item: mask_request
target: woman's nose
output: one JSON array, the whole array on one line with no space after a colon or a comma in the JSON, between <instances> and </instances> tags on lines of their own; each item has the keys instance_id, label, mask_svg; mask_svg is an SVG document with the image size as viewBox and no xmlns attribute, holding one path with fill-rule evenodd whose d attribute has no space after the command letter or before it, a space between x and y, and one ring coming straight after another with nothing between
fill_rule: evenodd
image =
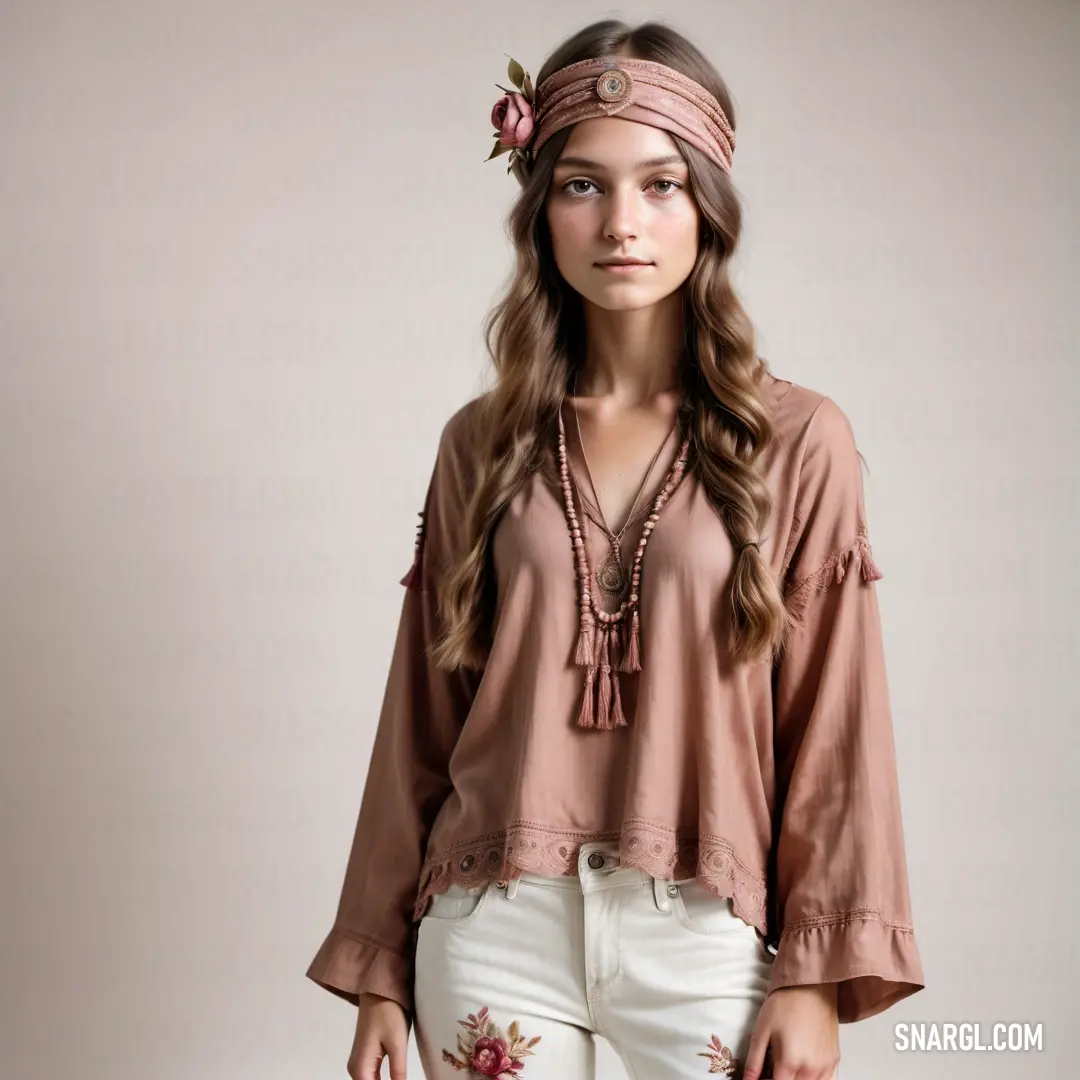
<instances>
[{"instance_id":1,"label":"woman's nose","mask_svg":"<svg viewBox=\"0 0 1080 1080\"><path fill-rule=\"evenodd\" d=\"M604 226L606 235L617 240L621 240L636 236L638 231L637 212L634 195L630 193L623 194L614 193L609 197Z\"/></svg>"}]
</instances>

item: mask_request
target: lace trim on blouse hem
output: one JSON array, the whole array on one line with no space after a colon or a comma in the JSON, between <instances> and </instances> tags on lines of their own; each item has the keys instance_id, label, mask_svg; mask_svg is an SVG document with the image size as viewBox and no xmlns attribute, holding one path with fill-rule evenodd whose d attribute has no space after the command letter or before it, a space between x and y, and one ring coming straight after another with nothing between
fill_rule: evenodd
<instances>
[{"instance_id":1,"label":"lace trim on blouse hem","mask_svg":"<svg viewBox=\"0 0 1080 1080\"><path fill-rule=\"evenodd\" d=\"M470 887L492 880L518 877L524 872L561 876L575 875L580 847L586 842L618 842L621 865L636 868L664 880L696 877L718 896L732 898L734 913L765 935L767 931L765 878L740 860L731 843L723 837L700 833L694 828L674 828L639 819L625 821L621 830L598 832L563 830L520 820L504 830L467 840L428 857L421 872L418 896L413 915L414 921L420 921L431 897L454 883Z\"/></svg>"}]
</instances>

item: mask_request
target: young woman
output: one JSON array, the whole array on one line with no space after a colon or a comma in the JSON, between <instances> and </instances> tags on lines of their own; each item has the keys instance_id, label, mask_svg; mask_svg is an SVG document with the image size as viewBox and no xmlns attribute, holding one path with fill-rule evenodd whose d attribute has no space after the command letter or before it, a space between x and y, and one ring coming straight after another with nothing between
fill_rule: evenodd
<instances>
[{"instance_id":1,"label":"young woman","mask_svg":"<svg viewBox=\"0 0 1080 1080\"><path fill-rule=\"evenodd\" d=\"M873 1016L924 986L913 930L880 622L858 454L849 420L830 397L774 376L755 350L754 331L728 280L742 219L731 177L735 117L725 84L697 49L666 25L591 24L553 53L534 83L516 62L493 114L497 144L523 188L510 217L517 272L485 328L497 381L446 422L426 495L384 699L336 920L307 976L360 1007L349 1075L374 1080L387 1054L393 1080L403 1080L410 1022L427 1077L592 1078L596 1033L608 1038L636 1080L709 1075L828 1080L838 1061L838 1024Z\"/></svg>"}]
</instances>

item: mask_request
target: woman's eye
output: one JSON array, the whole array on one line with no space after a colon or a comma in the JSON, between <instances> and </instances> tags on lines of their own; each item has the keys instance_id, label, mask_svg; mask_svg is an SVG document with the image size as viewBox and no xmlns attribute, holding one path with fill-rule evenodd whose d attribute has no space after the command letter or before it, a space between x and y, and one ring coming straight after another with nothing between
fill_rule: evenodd
<instances>
[{"instance_id":1,"label":"woman's eye","mask_svg":"<svg viewBox=\"0 0 1080 1080\"><path fill-rule=\"evenodd\" d=\"M669 194L674 194L674 190L676 190L681 186L677 183L670 180L661 179L654 182L657 184L668 185L669 189Z\"/></svg>"},{"instance_id":2,"label":"woman's eye","mask_svg":"<svg viewBox=\"0 0 1080 1080\"><path fill-rule=\"evenodd\" d=\"M573 186L578 184L591 185L593 182L582 179L573 179L564 185L564 189L569 191L573 195L582 195L586 192L577 189Z\"/></svg>"}]
</instances>

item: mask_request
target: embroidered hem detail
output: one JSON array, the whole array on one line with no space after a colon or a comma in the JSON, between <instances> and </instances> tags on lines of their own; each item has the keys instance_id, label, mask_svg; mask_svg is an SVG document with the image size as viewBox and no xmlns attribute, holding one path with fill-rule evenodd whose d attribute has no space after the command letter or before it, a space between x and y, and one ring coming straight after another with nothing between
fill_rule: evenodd
<instances>
[{"instance_id":1,"label":"embroidered hem detail","mask_svg":"<svg viewBox=\"0 0 1080 1080\"><path fill-rule=\"evenodd\" d=\"M789 588L785 597L785 604L797 624L803 622L811 595L843 581L849 568L860 571L863 582L878 581L884 576L873 560L867 527L860 524L854 544L833 554L815 571L809 574Z\"/></svg>"},{"instance_id":2,"label":"embroidered hem detail","mask_svg":"<svg viewBox=\"0 0 1080 1080\"><path fill-rule=\"evenodd\" d=\"M731 898L735 913L766 936L766 878L741 861L729 840L715 835L701 834L693 827L674 828L639 819L628 819L620 830L601 832L561 830L536 823L518 821L505 830L467 840L426 858L412 918L420 921L431 897L445 890L453 882L470 888L490 880L508 880L525 872L559 876L575 875L581 844L589 842L618 842L621 865L636 868L663 880L696 877L717 896Z\"/></svg>"}]
</instances>

